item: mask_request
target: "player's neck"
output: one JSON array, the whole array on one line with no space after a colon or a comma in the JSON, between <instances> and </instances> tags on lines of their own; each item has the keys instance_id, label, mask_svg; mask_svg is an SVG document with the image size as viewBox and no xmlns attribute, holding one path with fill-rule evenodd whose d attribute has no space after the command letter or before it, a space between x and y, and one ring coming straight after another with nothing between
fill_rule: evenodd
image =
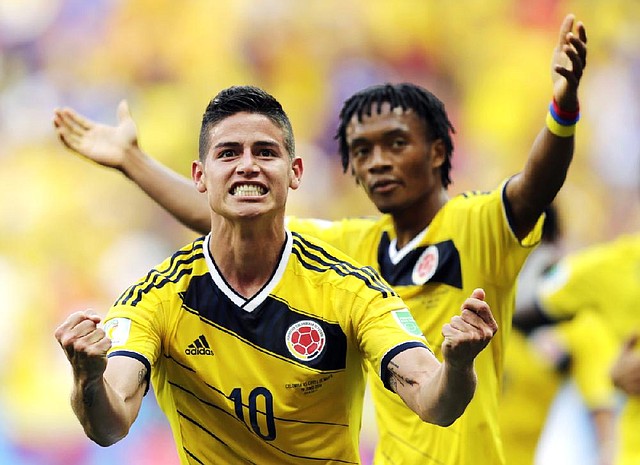
<instances>
[{"instance_id":1,"label":"player's neck","mask_svg":"<svg viewBox=\"0 0 640 465\"><path fill-rule=\"evenodd\" d=\"M220 272L230 286L243 297L250 297L256 294L269 280L279 262L286 239L286 234L282 223L272 223L259 227L255 225L233 225L225 224L213 229L210 244L210 250L214 261Z\"/></svg>"},{"instance_id":2,"label":"player's neck","mask_svg":"<svg viewBox=\"0 0 640 465\"><path fill-rule=\"evenodd\" d=\"M411 205L401 210L398 210L391 213L397 242L397 248L400 249L408 243L426 228L428 227L435 216L449 199L446 190L442 189L438 192L419 203Z\"/></svg>"}]
</instances>

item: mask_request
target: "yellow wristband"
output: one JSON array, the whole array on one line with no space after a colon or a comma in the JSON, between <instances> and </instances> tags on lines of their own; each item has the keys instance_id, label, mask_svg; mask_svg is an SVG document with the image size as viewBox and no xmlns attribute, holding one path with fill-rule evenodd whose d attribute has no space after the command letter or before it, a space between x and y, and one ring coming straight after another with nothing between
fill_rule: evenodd
<instances>
[{"instance_id":1,"label":"yellow wristband","mask_svg":"<svg viewBox=\"0 0 640 465\"><path fill-rule=\"evenodd\" d=\"M555 120L552 114L549 111L546 116L546 125L549 131L553 134L559 137L572 137L575 133L576 123L568 126L562 125Z\"/></svg>"}]
</instances>

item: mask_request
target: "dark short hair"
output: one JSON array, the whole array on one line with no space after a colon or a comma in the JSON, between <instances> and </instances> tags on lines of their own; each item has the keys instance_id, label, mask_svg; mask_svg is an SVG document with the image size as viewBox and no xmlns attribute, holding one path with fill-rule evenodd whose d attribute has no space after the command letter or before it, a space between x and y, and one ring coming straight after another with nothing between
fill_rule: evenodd
<instances>
[{"instance_id":1,"label":"dark short hair","mask_svg":"<svg viewBox=\"0 0 640 465\"><path fill-rule=\"evenodd\" d=\"M210 148L210 129L224 119L240 112L258 113L265 116L283 130L285 148L292 159L295 154L295 144L292 126L288 117L281 104L271 95L258 87L250 86L232 86L221 91L210 101L203 115L199 140L199 158L204 160Z\"/></svg>"},{"instance_id":2,"label":"dark short hair","mask_svg":"<svg viewBox=\"0 0 640 465\"><path fill-rule=\"evenodd\" d=\"M455 130L447 115L444 105L435 95L420 86L410 83L388 84L371 86L352 95L344 104L340 113L340 122L334 139L338 140L343 169L346 173L349 163L349 150L346 133L346 129L355 115L361 122L364 114L370 117L375 105L375 111L379 113L384 102L390 103L392 109L400 107L405 111L410 109L425 122L427 140L441 139L445 147L445 160L440 169L442 183L445 188L451 183L450 175L453 146L452 136Z\"/></svg>"}]
</instances>

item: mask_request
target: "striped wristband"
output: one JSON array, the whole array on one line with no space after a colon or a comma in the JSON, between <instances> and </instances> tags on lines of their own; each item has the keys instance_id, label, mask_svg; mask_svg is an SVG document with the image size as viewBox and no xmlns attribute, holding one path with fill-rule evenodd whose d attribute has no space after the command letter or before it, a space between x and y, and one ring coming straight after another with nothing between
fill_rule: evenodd
<instances>
[{"instance_id":1,"label":"striped wristband","mask_svg":"<svg viewBox=\"0 0 640 465\"><path fill-rule=\"evenodd\" d=\"M552 102L549 106L549 110L546 117L546 125L549 131L553 134L560 137L569 137L574 135L576 124L580 118L580 114L579 109L572 112L561 110L554 98Z\"/></svg>"}]
</instances>

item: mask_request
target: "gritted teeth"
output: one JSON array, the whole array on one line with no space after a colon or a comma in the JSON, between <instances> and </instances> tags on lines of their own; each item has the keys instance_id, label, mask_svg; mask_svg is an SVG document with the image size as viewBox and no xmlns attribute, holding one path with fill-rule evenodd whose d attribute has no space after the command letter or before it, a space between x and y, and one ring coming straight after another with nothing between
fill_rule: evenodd
<instances>
[{"instance_id":1,"label":"gritted teeth","mask_svg":"<svg viewBox=\"0 0 640 465\"><path fill-rule=\"evenodd\" d=\"M242 184L235 186L232 190L232 195L241 196L258 196L266 194L266 189L260 185L250 184Z\"/></svg>"}]
</instances>

